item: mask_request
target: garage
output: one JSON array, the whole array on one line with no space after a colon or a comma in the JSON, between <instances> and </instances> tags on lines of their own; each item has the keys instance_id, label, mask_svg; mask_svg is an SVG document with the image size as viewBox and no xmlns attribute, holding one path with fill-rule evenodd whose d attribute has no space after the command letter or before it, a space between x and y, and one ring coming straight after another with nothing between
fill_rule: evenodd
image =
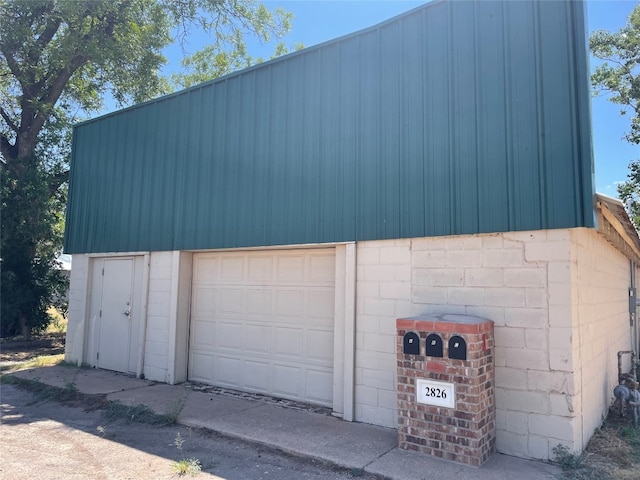
<instances>
[{"instance_id":1,"label":"garage","mask_svg":"<svg viewBox=\"0 0 640 480\"><path fill-rule=\"evenodd\" d=\"M191 319L188 375L190 380L245 391L259 393L331 407L333 398L335 272L335 248L283 250L216 252L198 253L193 255L193 276L191 302Z\"/></svg>"}]
</instances>

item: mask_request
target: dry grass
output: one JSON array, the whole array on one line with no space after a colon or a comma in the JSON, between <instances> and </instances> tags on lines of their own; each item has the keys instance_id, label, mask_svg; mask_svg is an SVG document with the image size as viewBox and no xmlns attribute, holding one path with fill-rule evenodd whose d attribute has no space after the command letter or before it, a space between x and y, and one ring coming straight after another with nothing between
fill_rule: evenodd
<instances>
[{"instance_id":1,"label":"dry grass","mask_svg":"<svg viewBox=\"0 0 640 480\"><path fill-rule=\"evenodd\" d=\"M619 418L616 413L612 412L601 428L594 435L581 456L576 456L565 450L559 449L557 459L563 468L563 480L640 480L640 429L635 429L628 418Z\"/></svg>"},{"instance_id":2,"label":"dry grass","mask_svg":"<svg viewBox=\"0 0 640 480\"><path fill-rule=\"evenodd\" d=\"M39 356L22 361L18 361L6 364L0 365L0 372L9 373L19 370L58 365L64 362L64 353L59 354Z\"/></svg>"},{"instance_id":3,"label":"dry grass","mask_svg":"<svg viewBox=\"0 0 640 480\"><path fill-rule=\"evenodd\" d=\"M43 334L61 334L66 332L68 320L62 313L52 306L47 311L52 320Z\"/></svg>"}]
</instances>

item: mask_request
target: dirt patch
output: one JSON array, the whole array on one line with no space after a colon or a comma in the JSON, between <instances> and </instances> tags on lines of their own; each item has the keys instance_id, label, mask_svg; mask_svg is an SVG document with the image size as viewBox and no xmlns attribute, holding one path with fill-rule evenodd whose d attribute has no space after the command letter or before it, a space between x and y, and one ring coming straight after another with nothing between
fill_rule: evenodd
<instances>
[{"instance_id":1,"label":"dirt patch","mask_svg":"<svg viewBox=\"0 0 640 480\"><path fill-rule=\"evenodd\" d=\"M65 333L59 334L51 334L35 337L29 341L25 341L19 338L13 339L4 339L0 340L0 362L8 362L15 363L27 361L44 356L59 355L64 353L65 345Z\"/></svg>"}]
</instances>

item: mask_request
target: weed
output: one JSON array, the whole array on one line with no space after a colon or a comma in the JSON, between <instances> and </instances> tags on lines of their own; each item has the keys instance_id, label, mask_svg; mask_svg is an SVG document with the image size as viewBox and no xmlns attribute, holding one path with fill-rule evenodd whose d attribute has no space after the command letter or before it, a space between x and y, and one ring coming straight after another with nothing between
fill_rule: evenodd
<instances>
[{"instance_id":1,"label":"weed","mask_svg":"<svg viewBox=\"0 0 640 480\"><path fill-rule=\"evenodd\" d=\"M179 416L183 409L186 402L186 394L176 401L170 410L166 415L168 424L175 424Z\"/></svg>"},{"instance_id":2,"label":"weed","mask_svg":"<svg viewBox=\"0 0 640 480\"><path fill-rule=\"evenodd\" d=\"M0 378L0 383L11 384L29 391L34 394L35 400L33 403L40 401L65 401L76 400L81 396L74 382L69 382L62 388L47 385L36 380L24 379L9 375L2 375Z\"/></svg>"},{"instance_id":3,"label":"weed","mask_svg":"<svg viewBox=\"0 0 640 480\"><path fill-rule=\"evenodd\" d=\"M174 440L173 444L179 451L181 453L182 459L172 463L172 467L178 476L188 475L193 476L197 475L202 469L202 467L199 460L195 458L185 458L182 451L185 441L185 439L179 431Z\"/></svg>"},{"instance_id":4,"label":"weed","mask_svg":"<svg viewBox=\"0 0 640 480\"><path fill-rule=\"evenodd\" d=\"M4 374L0 374L0 384L9 384L14 385L17 383L14 377L10 375Z\"/></svg>"},{"instance_id":5,"label":"weed","mask_svg":"<svg viewBox=\"0 0 640 480\"><path fill-rule=\"evenodd\" d=\"M563 471L562 480L606 480L608 477L585 463L583 455L579 455L572 452L564 445L559 444L553 448L552 451L554 455L554 460L559 463Z\"/></svg>"},{"instance_id":6,"label":"weed","mask_svg":"<svg viewBox=\"0 0 640 480\"><path fill-rule=\"evenodd\" d=\"M554 455L554 460L559 463L563 470L573 470L578 469L584 467L582 456L576 454L570 451L568 447L564 445L558 444L557 446L553 447L552 451Z\"/></svg>"},{"instance_id":7,"label":"weed","mask_svg":"<svg viewBox=\"0 0 640 480\"><path fill-rule=\"evenodd\" d=\"M185 440L183 436L182 436L180 432L178 432L174 440L173 444L181 453Z\"/></svg>"},{"instance_id":8,"label":"weed","mask_svg":"<svg viewBox=\"0 0 640 480\"><path fill-rule=\"evenodd\" d=\"M186 458L181 460L173 462L172 466L174 470L178 476L182 476L187 475L194 476L200 473L202 469L201 465L199 460L195 458Z\"/></svg>"},{"instance_id":9,"label":"weed","mask_svg":"<svg viewBox=\"0 0 640 480\"><path fill-rule=\"evenodd\" d=\"M74 399L78 397L79 392L74 382L67 383L63 389L61 389L56 399L61 401L70 400Z\"/></svg>"},{"instance_id":10,"label":"weed","mask_svg":"<svg viewBox=\"0 0 640 480\"><path fill-rule=\"evenodd\" d=\"M113 401L108 404L106 413L105 414L108 419L114 419L121 418L131 422L148 424L156 426L163 426L175 424L175 420L168 416L155 413L147 406L141 404L128 406L118 401Z\"/></svg>"},{"instance_id":11,"label":"weed","mask_svg":"<svg viewBox=\"0 0 640 480\"><path fill-rule=\"evenodd\" d=\"M96 429L100 435L104 438L106 435L106 426L105 426L100 425L96 427Z\"/></svg>"}]
</instances>

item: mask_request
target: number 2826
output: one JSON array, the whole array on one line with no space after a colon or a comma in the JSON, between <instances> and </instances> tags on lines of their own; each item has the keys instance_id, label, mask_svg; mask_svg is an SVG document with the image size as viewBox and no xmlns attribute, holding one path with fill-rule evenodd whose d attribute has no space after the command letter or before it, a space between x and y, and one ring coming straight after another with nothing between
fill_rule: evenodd
<instances>
[{"instance_id":1,"label":"number 2826","mask_svg":"<svg viewBox=\"0 0 640 480\"><path fill-rule=\"evenodd\" d=\"M447 399L447 393L446 389L437 388L431 387L425 387L425 396L428 397Z\"/></svg>"}]
</instances>

